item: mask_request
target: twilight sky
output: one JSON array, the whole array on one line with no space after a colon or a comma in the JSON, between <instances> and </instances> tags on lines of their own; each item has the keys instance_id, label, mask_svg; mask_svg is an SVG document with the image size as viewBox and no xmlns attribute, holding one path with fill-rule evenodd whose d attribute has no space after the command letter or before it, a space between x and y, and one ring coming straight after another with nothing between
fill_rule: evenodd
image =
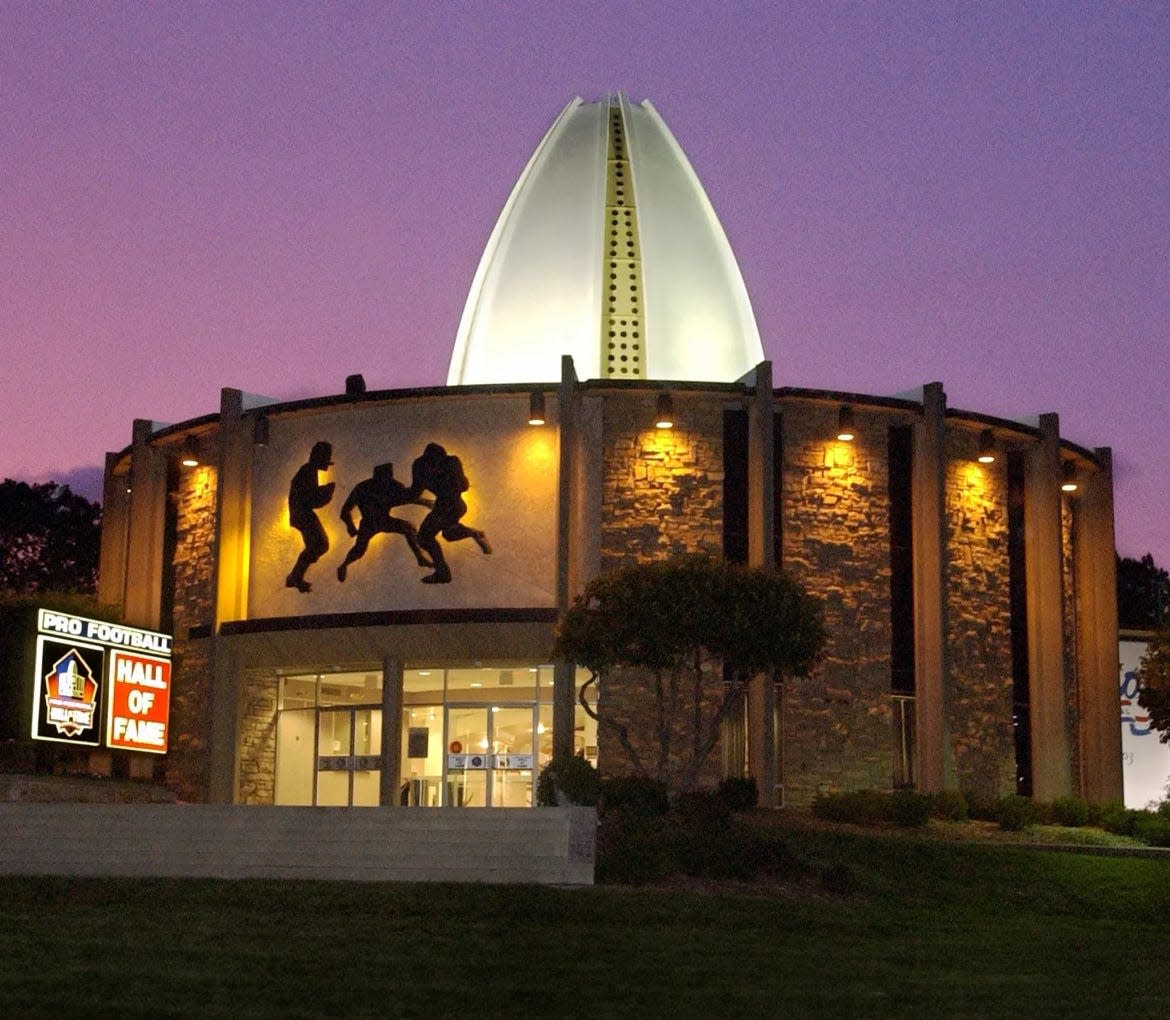
<instances>
[{"instance_id":1,"label":"twilight sky","mask_svg":"<svg viewBox=\"0 0 1170 1020\"><path fill-rule=\"evenodd\" d=\"M133 417L172 422L216 411L224 385L283 399L341 392L345 375L361 371L371 389L443 384L463 301L487 237L514 181L552 120L575 94L592 101L612 89L652 100L696 168L737 254L778 384L888 394L942 380L951 406L1017 419L1056 410L1066 439L1114 449L1118 551L1169 565L1170 391L1170 7L1159 2L955 3L531 3L131 3L0 0L0 477L68 482L97 499L103 454L129 444Z\"/></svg>"}]
</instances>

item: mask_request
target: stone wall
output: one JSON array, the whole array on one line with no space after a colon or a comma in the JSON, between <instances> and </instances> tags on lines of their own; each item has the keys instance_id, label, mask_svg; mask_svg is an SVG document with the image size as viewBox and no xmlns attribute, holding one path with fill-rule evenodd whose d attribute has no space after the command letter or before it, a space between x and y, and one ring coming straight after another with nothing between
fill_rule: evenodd
<instances>
[{"instance_id":1,"label":"stone wall","mask_svg":"<svg viewBox=\"0 0 1170 1020\"><path fill-rule=\"evenodd\" d=\"M1013 691L1007 517L1006 458L1001 456L993 465L978 464L978 431L951 428L946 437L945 505L947 546L947 590L948 715L958 786L996 797L1015 792L1014 733L1011 720Z\"/></svg>"},{"instance_id":2,"label":"stone wall","mask_svg":"<svg viewBox=\"0 0 1170 1020\"><path fill-rule=\"evenodd\" d=\"M1078 723L1080 716L1079 675L1079 658L1077 652L1077 594L1075 580L1074 558L1078 527L1079 508L1074 495L1062 499L1062 530L1063 654L1064 663L1066 740L1069 751L1070 782L1072 791L1080 791L1080 735Z\"/></svg>"},{"instance_id":3,"label":"stone wall","mask_svg":"<svg viewBox=\"0 0 1170 1020\"><path fill-rule=\"evenodd\" d=\"M855 410L856 441L846 444L835 439L838 405L801 403L783 405L783 476L778 481L778 496L782 501L782 566L823 601L827 640L824 661L811 678L788 680L783 686L781 736L781 778L788 803L806 804L819 792L834 789L891 788L893 771L893 726L890 691L890 579L888 493L888 429L894 419L887 413Z\"/></svg>"},{"instance_id":4,"label":"stone wall","mask_svg":"<svg viewBox=\"0 0 1170 1020\"><path fill-rule=\"evenodd\" d=\"M213 674L208 642L188 640L189 628L214 623L214 557L216 546L216 504L217 474L213 467L205 465L180 472L177 491L171 495L177 506L177 524L173 563L174 579L173 625L175 657L171 710L171 739L166 761L166 784L184 801L202 801L206 799Z\"/></svg>"},{"instance_id":5,"label":"stone wall","mask_svg":"<svg viewBox=\"0 0 1170 1020\"><path fill-rule=\"evenodd\" d=\"M607 395L604 406L601 562L603 570L666 559L672 555L699 552L722 557L723 417L721 403L708 397L693 403L675 393L676 427L665 431L654 428L655 396L640 394ZM604 678L599 694L604 711L628 723L640 756L653 767L657 752L655 699L650 675L627 670ZM612 731L603 727L599 732L599 765L605 774L623 774L633 769ZM669 772L676 775L690 758L692 728L686 720L687 710L683 706L673 728ZM713 786L721 776L721 764L717 749L705 760L701 783Z\"/></svg>"},{"instance_id":6,"label":"stone wall","mask_svg":"<svg viewBox=\"0 0 1170 1020\"><path fill-rule=\"evenodd\" d=\"M273 804L275 797L275 772L278 682L271 670L253 669L245 671L241 680L239 726L237 752L239 774L237 799L240 804Z\"/></svg>"}]
</instances>

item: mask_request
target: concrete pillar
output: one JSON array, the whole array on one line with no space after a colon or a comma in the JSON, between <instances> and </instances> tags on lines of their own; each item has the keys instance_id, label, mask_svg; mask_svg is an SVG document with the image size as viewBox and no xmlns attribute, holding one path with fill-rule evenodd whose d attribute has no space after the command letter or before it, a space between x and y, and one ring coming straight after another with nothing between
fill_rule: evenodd
<instances>
[{"instance_id":1,"label":"concrete pillar","mask_svg":"<svg viewBox=\"0 0 1170 1020\"><path fill-rule=\"evenodd\" d=\"M918 790L930 793L953 787L956 781L950 740L947 702L948 668L946 649L946 556L945 479L945 426L946 398L941 382L924 386L922 420L913 427L912 520L915 673L915 717Z\"/></svg>"},{"instance_id":2,"label":"concrete pillar","mask_svg":"<svg viewBox=\"0 0 1170 1020\"><path fill-rule=\"evenodd\" d=\"M226 388L221 391L221 405L218 440L217 518L215 568L215 623L217 632L222 622L246 619L249 577L254 415L244 415L243 395L239 390Z\"/></svg>"},{"instance_id":3,"label":"concrete pillar","mask_svg":"<svg viewBox=\"0 0 1170 1020\"><path fill-rule=\"evenodd\" d=\"M1081 486L1077 500L1077 522L1074 567L1077 602L1077 637L1080 728L1080 795L1095 804L1123 798L1121 735L1118 720L1118 634L1116 588L1116 571L1111 451L1106 447L1095 450L1099 469L1081 473Z\"/></svg>"},{"instance_id":4,"label":"concrete pillar","mask_svg":"<svg viewBox=\"0 0 1170 1020\"><path fill-rule=\"evenodd\" d=\"M1072 793L1067 732L1064 653L1064 628L1061 463L1058 415L1044 414L1040 416L1041 439L1027 456L1025 483L1025 568L1028 629L1033 795L1037 800L1050 800ZM1114 721L1119 730L1117 702L1115 698Z\"/></svg>"},{"instance_id":5,"label":"concrete pillar","mask_svg":"<svg viewBox=\"0 0 1170 1020\"><path fill-rule=\"evenodd\" d=\"M127 563L131 475L115 476L114 469L121 457L116 453L107 453L105 460L98 590L98 601L101 605L122 608L124 599Z\"/></svg>"},{"instance_id":6,"label":"concrete pillar","mask_svg":"<svg viewBox=\"0 0 1170 1020\"><path fill-rule=\"evenodd\" d=\"M774 470L774 392L772 363L764 360L754 370L753 394L749 409L748 438L748 566L770 571L776 568L774 516L777 483ZM777 678L771 673L754 676L749 683L747 701L747 740L750 771L758 784L760 807L778 807L782 802L779 736L776 726Z\"/></svg>"},{"instance_id":7,"label":"concrete pillar","mask_svg":"<svg viewBox=\"0 0 1170 1020\"><path fill-rule=\"evenodd\" d=\"M243 668L238 655L223 640L216 640L212 649L212 696L206 783L209 803L224 804L235 803L238 795L239 759L237 748L240 690L240 674Z\"/></svg>"},{"instance_id":8,"label":"concrete pillar","mask_svg":"<svg viewBox=\"0 0 1170 1020\"><path fill-rule=\"evenodd\" d=\"M167 498L167 456L151 444L152 422L140 419L134 421L131 460L133 484L129 502L124 608L126 623L150 629L159 629L161 616L163 563Z\"/></svg>"},{"instance_id":9,"label":"concrete pillar","mask_svg":"<svg viewBox=\"0 0 1170 1020\"><path fill-rule=\"evenodd\" d=\"M581 454L576 424L579 405L576 375L572 357L562 356L562 375L557 396L559 453L558 476L556 602L559 615L565 613L571 604L576 580L580 573L579 566L580 554L578 516L575 509L580 497L578 471ZM575 664L561 661L554 664L553 693L553 757L571 757L573 753L575 678Z\"/></svg>"},{"instance_id":10,"label":"concrete pillar","mask_svg":"<svg viewBox=\"0 0 1170 1020\"><path fill-rule=\"evenodd\" d=\"M383 660L382 677L382 741L380 789L380 805L393 807L400 805L401 775L401 762L404 666L401 661L387 657Z\"/></svg>"}]
</instances>

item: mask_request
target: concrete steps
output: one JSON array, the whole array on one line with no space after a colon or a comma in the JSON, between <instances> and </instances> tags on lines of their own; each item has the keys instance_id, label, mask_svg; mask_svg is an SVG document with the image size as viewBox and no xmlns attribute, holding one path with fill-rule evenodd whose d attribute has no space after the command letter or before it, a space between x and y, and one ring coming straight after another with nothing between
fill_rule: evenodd
<instances>
[{"instance_id":1,"label":"concrete steps","mask_svg":"<svg viewBox=\"0 0 1170 1020\"><path fill-rule=\"evenodd\" d=\"M596 818L591 808L490 809L332 808L210 805L0 803L0 874L155 877L280 878L375 881L525 882L564 885L592 885Z\"/></svg>"}]
</instances>

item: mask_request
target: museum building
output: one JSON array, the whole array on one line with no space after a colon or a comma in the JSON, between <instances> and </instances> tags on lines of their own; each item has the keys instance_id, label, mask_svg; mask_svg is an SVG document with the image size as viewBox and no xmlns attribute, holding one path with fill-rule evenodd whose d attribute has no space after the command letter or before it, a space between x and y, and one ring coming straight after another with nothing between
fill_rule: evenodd
<instances>
[{"instance_id":1,"label":"museum building","mask_svg":"<svg viewBox=\"0 0 1170 1020\"><path fill-rule=\"evenodd\" d=\"M705 777L754 775L765 804L806 803L821 790L906 787L1109 799L1121 797L1111 454L1063 439L1055 413L1024 423L951 408L938 382L898 397L784 387L766 359L736 259L693 169L653 106L614 95L596 103L571 102L546 133L505 204L472 283L444 387L372 392L354 375L335 394L283 403L224 388L217 412L171 426L136 420L131 447L107 456L99 601L120 608L126 624L174 636L169 750L151 759L154 774L185 800L251 804L521 806L533 804L536 775L554 753L581 753L608 774L625 770L623 754L578 703L588 672L551 658L558 619L590 578L607 569L693 551L790 573L822 600L828 638L824 659L810 678L754 677L741 711L727 721ZM602 679L592 695L649 729L649 702L630 680Z\"/></svg>"}]
</instances>

